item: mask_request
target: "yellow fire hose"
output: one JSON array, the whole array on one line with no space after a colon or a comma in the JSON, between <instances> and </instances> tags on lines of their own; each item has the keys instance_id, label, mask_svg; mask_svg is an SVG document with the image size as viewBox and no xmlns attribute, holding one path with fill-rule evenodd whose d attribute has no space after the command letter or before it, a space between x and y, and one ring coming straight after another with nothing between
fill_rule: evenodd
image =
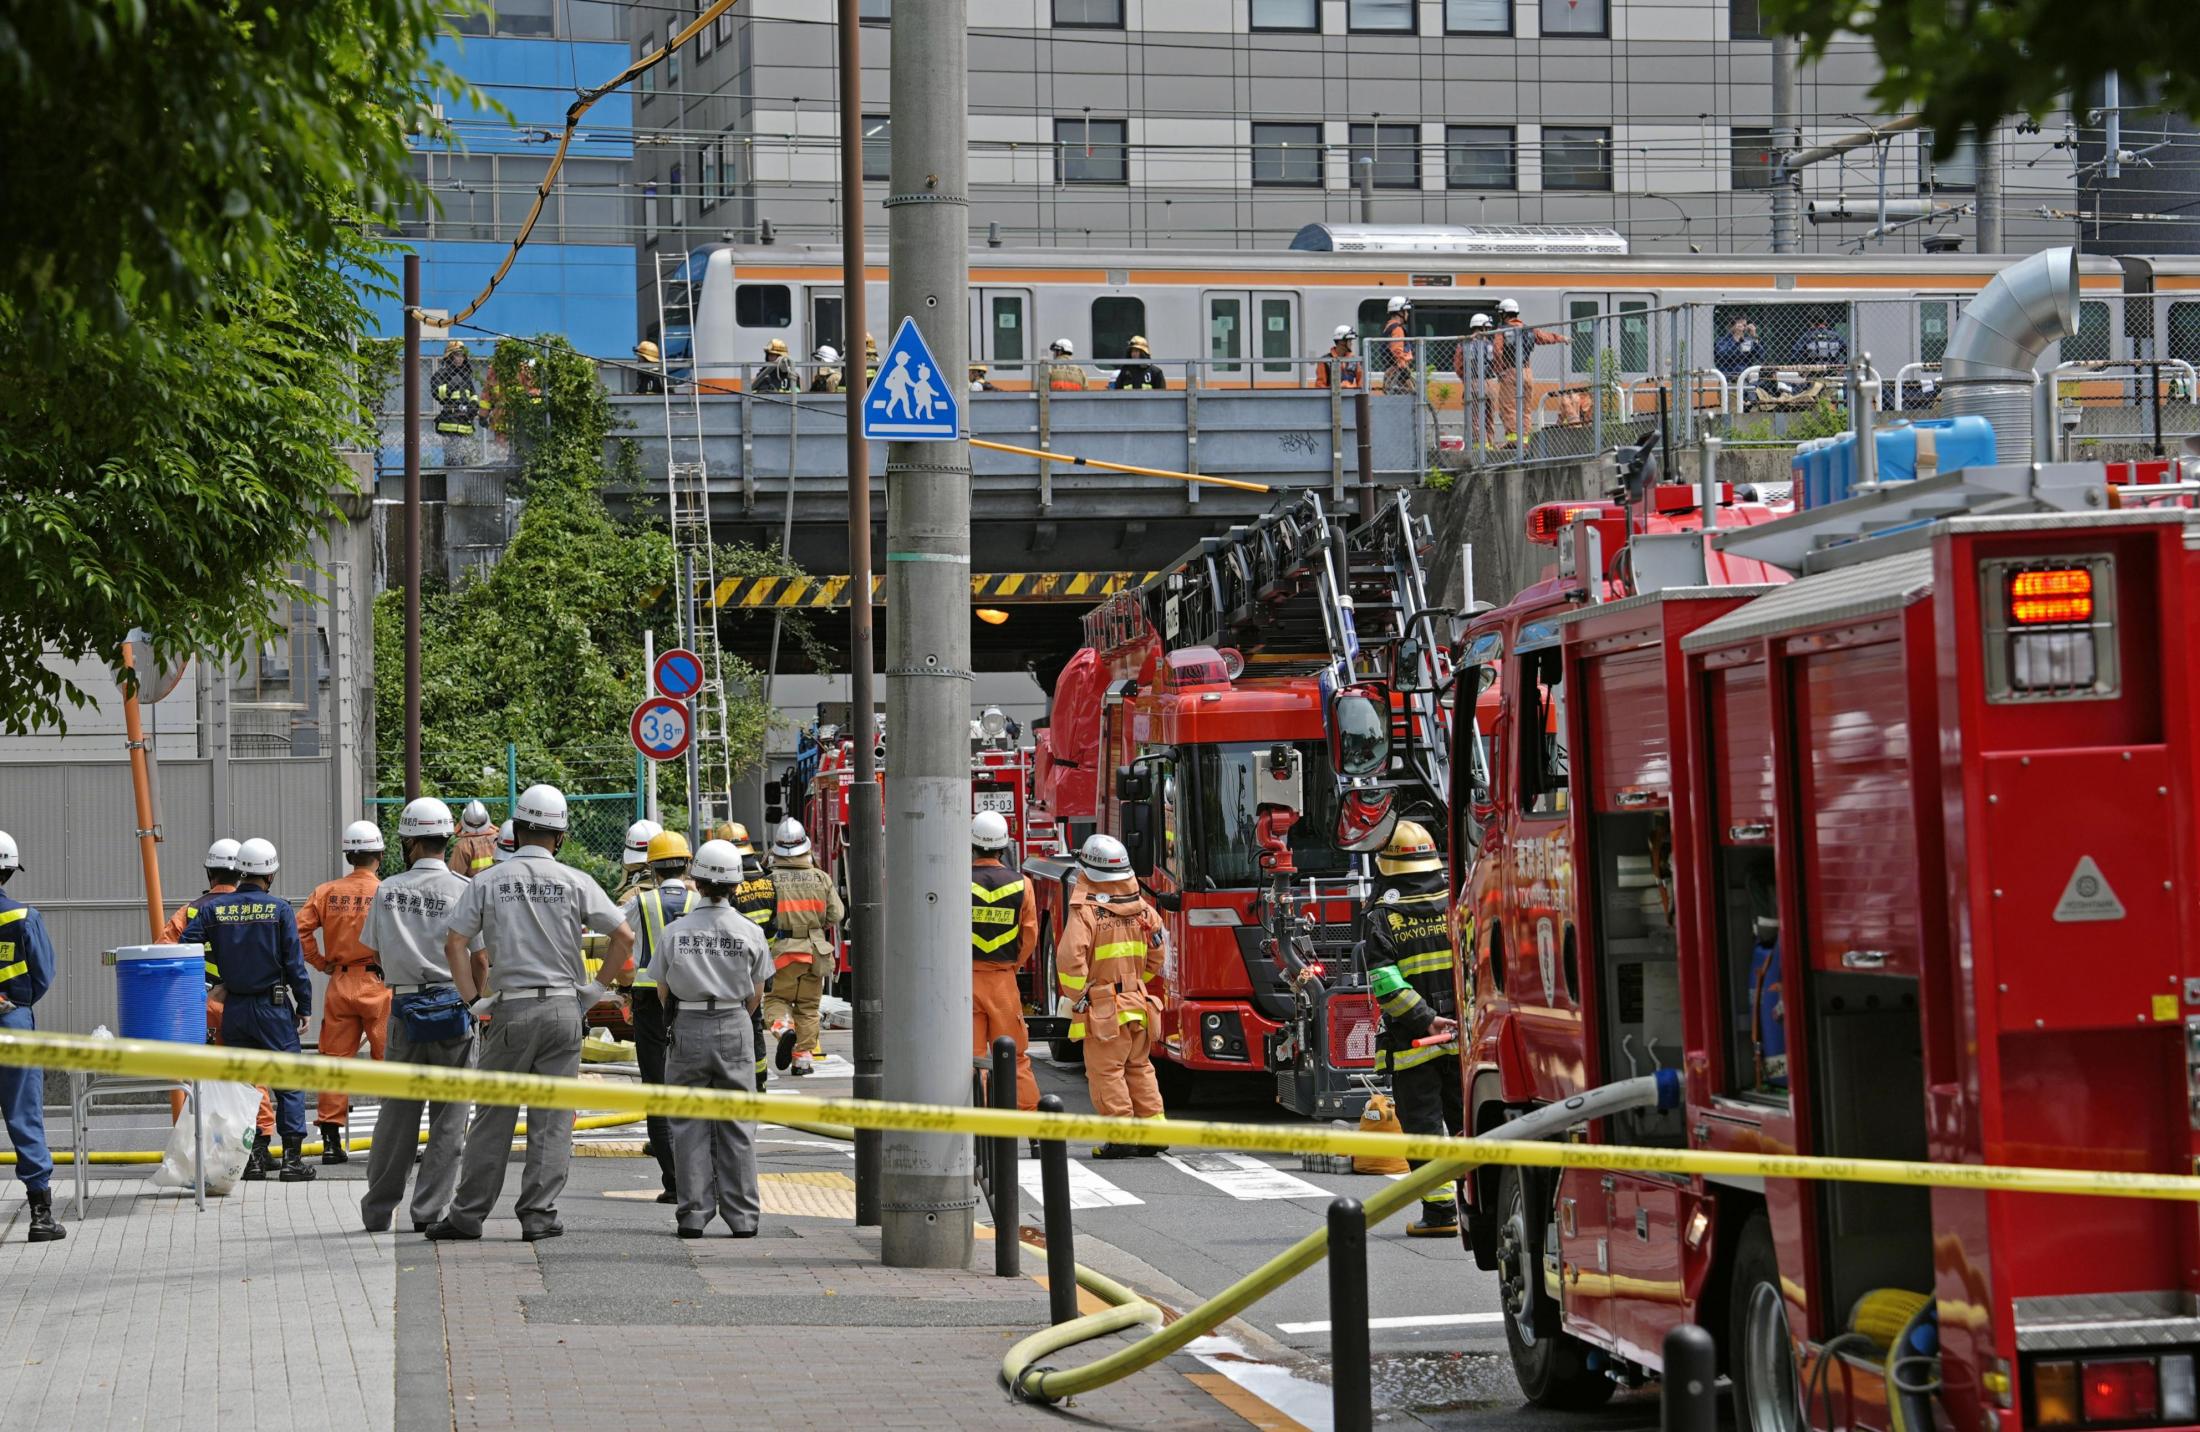
<instances>
[{"instance_id":1,"label":"yellow fire hose","mask_svg":"<svg viewBox=\"0 0 2200 1432\"><path fill-rule=\"evenodd\" d=\"M91 1165L139 1165L160 1163L165 1152L157 1150L89 1151L86 1162ZM624 1126L643 1122L645 1116L637 1114L606 1114L575 1118L575 1131ZM351 1152L365 1152L371 1145L371 1136L348 1139L344 1146ZM74 1151L51 1151L51 1161L57 1165L74 1163ZM300 1152L304 1155L317 1155L325 1150L323 1141L315 1140L305 1144ZM13 1151L0 1152L0 1164L14 1164L17 1158ZM515 1125L514 1138L520 1137L528 1131L523 1119ZM424 1129L419 1136L420 1143L425 1144L428 1136Z\"/></svg>"}]
</instances>

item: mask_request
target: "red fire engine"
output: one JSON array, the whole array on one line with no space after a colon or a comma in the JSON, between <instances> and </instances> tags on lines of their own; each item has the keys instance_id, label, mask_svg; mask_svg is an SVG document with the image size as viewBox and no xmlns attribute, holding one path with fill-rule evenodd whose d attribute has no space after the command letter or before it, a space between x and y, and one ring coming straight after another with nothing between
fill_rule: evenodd
<instances>
[{"instance_id":1,"label":"red fire engine","mask_svg":"<svg viewBox=\"0 0 2200 1432\"><path fill-rule=\"evenodd\" d=\"M1463 733L1456 766L1475 773L1454 815L1463 1001L1473 1011L1465 1095L1474 1126L1638 1072L1680 1070L1685 1108L1627 1113L1591 1127L1594 1143L2173 1173L2193 1169L2200 1055L2193 790L2200 529L2179 486L2121 486L2099 465L2017 463L1927 477L1791 516L1714 503L1722 533L1700 532L1688 493L1639 477L1628 505L1536 514L1561 540L1552 576L1471 624L1461 647L1464 690L1499 692L1486 767ZM1463 1235L1481 1267L1498 1271L1510 1351L1523 1389L1540 1405L1584 1407L1658 1370L1666 1331L1696 1321L1718 1337L1744 1430L2200 1426L2200 1228L2189 1204L1784 1179L1485 1169L1469 1177Z\"/></svg>"}]
</instances>

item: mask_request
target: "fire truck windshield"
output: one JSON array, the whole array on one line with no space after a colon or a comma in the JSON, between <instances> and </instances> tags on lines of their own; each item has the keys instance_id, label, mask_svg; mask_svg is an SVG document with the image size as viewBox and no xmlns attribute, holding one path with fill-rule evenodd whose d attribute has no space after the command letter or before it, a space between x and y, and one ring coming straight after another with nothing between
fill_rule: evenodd
<instances>
[{"instance_id":1,"label":"fire truck windshield","mask_svg":"<svg viewBox=\"0 0 2200 1432\"><path fill-rule=\"evenodd\" d=\"M1252 888L1266 886L1268 878L1258 866L1256 768L1272 748L1272 742L1192 747L1196 772L1195 800L1197 836L1191 856L1194 888ZM1330 844L1336 820L1336 796L1332 782L1310 775L1304 782L1305 810L1291 832L1290 845L1300 876L1338 877L1349 873L1351 857ZM1318 742L1297 743L1308 773L1326 769L1327 753Z\"/></svg>"}]
</instances>

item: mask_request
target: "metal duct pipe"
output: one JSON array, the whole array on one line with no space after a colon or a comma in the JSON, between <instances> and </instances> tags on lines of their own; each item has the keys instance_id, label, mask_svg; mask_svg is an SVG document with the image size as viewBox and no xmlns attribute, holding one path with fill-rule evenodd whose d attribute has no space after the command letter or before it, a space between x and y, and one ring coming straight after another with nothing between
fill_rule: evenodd
<instances>
[{"instance_id":1,"label":"metal duct pipe","mask_svg":"<svg viewBox=\"0 0 2200 1432\"><path fill-rule=\"evenodd\" d=\"M1981 290L1956 323L1943 358L1944 413L1952 416L1975 415L1987 418L1995 430L1998 460L2005 462L2032 461L2036 365L2047 346L2075 333L2078 314L2078 268L2074 249L2064 247L2038 252L2005 269Z\"/></svg>"}]
</instances>

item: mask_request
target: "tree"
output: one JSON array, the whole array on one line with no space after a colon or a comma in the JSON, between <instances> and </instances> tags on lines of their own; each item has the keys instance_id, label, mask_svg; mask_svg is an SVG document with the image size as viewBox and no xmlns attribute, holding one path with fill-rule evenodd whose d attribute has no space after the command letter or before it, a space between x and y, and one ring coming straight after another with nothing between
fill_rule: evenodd
<instances>
[{"instance_id":1,"label":"tree","mask_svg":"<svg viewBox=\"0 0 2200 1432\"><path fill-rule=\"evenodd\" d=\"M204 651L236 657L273 628L273 600L328 518L332 494L355 485L339 449L372 447L349 364L367 322L360 285L384 281L375 231L419 196L405 142L430 98L463 89L427 52L442 23L440 0L337 0L309 6L252 6L226 0L0 0L0 149L7 157L8 224L0 227L0 543L10 578L0 585L0 641L19 656L0 670L0 730L65 725L65 707L87 699L34 655L112 659L130 628L145 627L161 655Z\"/></svg>"},{"instance_id":2,"label":"tree","mask_svg":"<svg viewBox=\"0 0 2200 1432\"><path fill-rule=\"evenodd\" d=\"M2106 5L2050 0L1763 0L1768 29L1800 38L1804 59L1815 60L1842 34L1862 33L1876 50L1883 74L1873 92L1888 112L1920 110L1943 157L1966 130L1985 131L2013 113L2038 118L2065 104L2083 108L2109 70L2119 71L2132 94L2154 86L2163 105L2189 115L2200 114L2200 7L2189 0L2116 0Z\"/></svg>"}]
</instances>

